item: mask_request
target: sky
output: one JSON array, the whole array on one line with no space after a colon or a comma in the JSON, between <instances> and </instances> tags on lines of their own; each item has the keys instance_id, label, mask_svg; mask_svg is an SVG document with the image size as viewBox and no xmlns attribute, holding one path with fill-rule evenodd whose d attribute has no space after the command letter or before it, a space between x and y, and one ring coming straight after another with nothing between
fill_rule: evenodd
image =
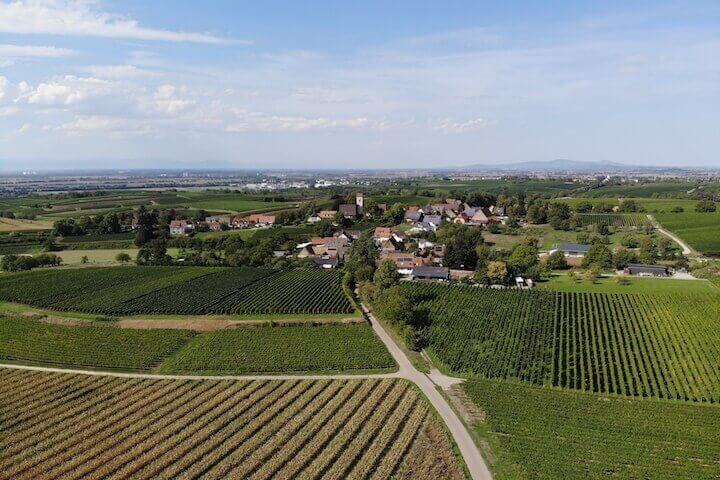
<instances>
[{"instance_id":1,"label":"sky","mask_svg":"<svg viewBox=\"0 0 720 480\"><path fill-rule=\"evenodd\" d=\"M720 4L717 0L653 2L641 1L385 1L103 0L0 0L0 170L130 168L418 168L545 161L557 159L628 164L720 167Z\"/></svg>"}]
</instances>

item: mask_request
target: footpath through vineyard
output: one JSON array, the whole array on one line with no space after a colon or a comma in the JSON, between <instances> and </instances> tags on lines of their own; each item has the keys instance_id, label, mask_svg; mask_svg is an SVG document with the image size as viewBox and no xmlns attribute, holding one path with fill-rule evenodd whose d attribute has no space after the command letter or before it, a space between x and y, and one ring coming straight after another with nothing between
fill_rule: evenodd
<instances>
[{"instance_id":1,"label":"footpath through vineyard","mask_svg":"<svg viewBox=\"0 0 720 480\"><path fill-rule=\"evenodd\" d=\"M112 372L103 372L87 370L71 370L58 368L27 366L7 364L0 364L1 368L60 373L70 373L104 377L112 377L157 380L230 380L251 381L276 380L369 379L398 378L409 380L418 386L442 418L459 449L473 480L492 480L492 475L467 429L445 398L437 389L437 385L428 376L415 368L402 350L394 341L365 305L361 305L364 313L370 321L375 332L387 348L399 366L398 372L383 374L330 375L245 375L229 376L177 375L143 374Z\"/></svg>"}]
</instances>

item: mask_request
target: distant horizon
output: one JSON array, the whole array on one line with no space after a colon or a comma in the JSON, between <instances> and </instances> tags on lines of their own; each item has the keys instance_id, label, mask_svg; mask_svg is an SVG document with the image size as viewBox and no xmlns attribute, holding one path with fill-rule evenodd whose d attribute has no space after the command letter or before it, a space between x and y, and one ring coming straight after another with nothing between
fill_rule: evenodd
<instances>
[{"instance_id":1,"label":"distant horizon","mask_svg":"<svg viewBox=\"0 0 720 480\"><path fill-rule=\"evenodd\" d=\"M427 169L479 164L497 165L564 158L645 166L714 168L719 164L720 84L720 3L707 0L681 2L561 1L548 5L526 0L503 2L458 0L449 4L420 0L350 2L269 0L265 3L218 0L207 2L80 0L0 0L0 169L140 168L320 169L328 166L359 169Z\"/></svg>"}]
</instances>

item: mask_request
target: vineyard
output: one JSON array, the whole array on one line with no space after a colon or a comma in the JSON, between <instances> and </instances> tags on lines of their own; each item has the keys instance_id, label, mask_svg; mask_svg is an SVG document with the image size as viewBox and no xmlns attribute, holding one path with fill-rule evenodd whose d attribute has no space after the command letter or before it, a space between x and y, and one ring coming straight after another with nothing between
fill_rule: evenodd
<instances>
[{"instance_id":1,"label":"vineyard","mask_svg":"<svg viewBox=\"0 0 720 480\"><path fill-rule=\"evenodd\" d=\"M426 402L408 382L397 380L201 381L130 379L4 370L0 372L0 479L28 478L111 479L130 478L245 478L249 479L294 478L366 479L419 478L464 478L448 438ZM425 456L433 456L434 463L421 461Z\"/></svg>"},{"instance_id":2,"label":"vineyard","mask_svg":"<svg viewBox=\"0 0 720 480\"><path fill-rule=\"evenodd\" d=\"M371 328L364 324L346 325L274 327L258 327L212 332L197 336L184 348L160 367L160 371L176 373L239 374L251 372L283 372L298 371L309 372L323 370L339 371L390 368L394 366L394 361L387 350L376 338Z\"/></svg>"},{"instance_id":3,"label":"vineyard","mask_svg":"<svg viewBox=\"0 0 720 480\"><path fill-rule=\"evenodd\" d=\"M266 326L248 327L201 333L185 330L157 329L125 329L112 326L71 326L50 324L26 318L0 317L0 361L59 367L147 372L207 374L275 373L286 372L321 372L383 370L393 369L395 362L367 324L334 325Z\"/></svg>"},{"instance_id":4,"label":"vineyard","mask_svg":"<svg viewBox=\"0 0 720 480\"><path fill-rule=\"evenodd\" d=\"M7 362L14 362L63 367L142 371L150 370L189 341L194 333L180 330L126 330L108 327L71 327L48 324L26 319L5 317L0 317L0 360Z\"/></svg>"},{"instance_id":5,"label":"vineyard","mask_svg":"<svg viewBox=\"0 0 720 480\"><path fill-rule=\"evenodd\" d=\"M720 478L720 437L716 434L720 428L720 411L714 406L634 399L602 398L582 392L560 391L511 382L476 379L468 382L464 388L472 400L485 412L487 425L478 427L482 435L490 435L494 453L499 456L496 478L577 479L603 479L612 478L635 479L680 479L707 480Z\"/></svg>"},{"instance_id":6,"label":"vineyard","mask_svg":"<svg viewBox=\"0 0 720 480\"><path fill-rule=\"evenodd\" d=\"M98 268L38 270L0 277L0 300L24 303L56 310L67 310L114 315L149 314L155 313L172 314L197 314L220 313L262 314L281 313L290 314L351 313L353 308L342 289L340 273L334 271L308 270L275 271L247 268L170 267L119 267L115 268Z\"/></svg>"},{"instance_id":7,"label":"vineyard","mask_svg":"<svg viewBox=\"0 0 720 480\"><path fill-rule=\"evenodd\" d=\"M665 213L655 214L654 217L666 228L676 234L685 241L693 248L707 255L720 256L720 213L700 213L687 211L683 213Z\"/></svg>"},{"instance_id":8,"label":"vineyard","mask_svg":"<svg viewBox=\"0 0 720 480\"><path fill-rule=\"evenodd\" d=\"M622 214L620 213L602 213L600 214L593 213L589 214L581 214L582 224L584 226L595 225L605 225L615 227L642 227L650 222L645 214L637 213Z\"/></svg>"},{"instance_id":9,"label":"vineyard","mask_svg":"<svg viewBox=\"0 0 720 480\"><path fill-rule=\"evenodd\" d=\"M564 292L496 290L431 284L409 284L403 286L410 299L421 308L427 308L432 322L429 332L430 351L454 372L481 374L486 377L518 379L535 384L630 396L651 397L717 403L720 398L720 297L716 294L678 294L672 295L580 293Z\"/></svg>"}]
</instances>

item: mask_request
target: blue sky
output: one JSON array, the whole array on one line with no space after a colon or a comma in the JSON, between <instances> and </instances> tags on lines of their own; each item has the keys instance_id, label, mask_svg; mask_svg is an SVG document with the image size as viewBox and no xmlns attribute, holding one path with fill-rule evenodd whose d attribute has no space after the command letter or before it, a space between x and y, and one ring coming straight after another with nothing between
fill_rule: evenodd
<instances>
[{"instance_id":1,"label":"blue sky","mask_svg":"<svg viewBox=\"0 0 720 480\"><path fill-rule=\"evenodd\" d=\"M317 1L262 1L0 0L0 169L170 167L300 168L335 167L422 167L552 160L559 158L639 164L720 166L720 3L715 1L643 2Z\"/></svg>"}]
</instances>

